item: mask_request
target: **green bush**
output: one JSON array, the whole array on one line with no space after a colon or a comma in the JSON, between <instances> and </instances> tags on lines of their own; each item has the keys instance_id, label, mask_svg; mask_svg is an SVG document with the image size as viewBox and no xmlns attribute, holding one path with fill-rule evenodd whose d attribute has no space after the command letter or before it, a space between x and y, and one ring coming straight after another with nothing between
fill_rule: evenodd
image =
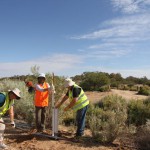
<instances>
[{"instance_id":1,"label":"green bush","mask_svg":"<svg viewBox=\"0 0 150 150\"><path fill-rule=\"evenodd\" d=\"M99 87L100 88L96 91L105 92L110 91L110 86L108 85L103 86Z\"/></svg>"},{"instance_id":2,"label":"green bush","mask_svg":"<svg viewBox=\"0 0 150 150\"><path fill-rule=\"evenodd\" d=\"M124 128L126 119L127 119L126 104L125 100L123 98L116 95L112 95L104 97L101 102L96 104L95 106L91 107L90 112L88 112L88 123L94 139L96 139L96 141L104 143L110 143L114 141L120 132L122 132L123 128Z\"/></svg>"},{"instance_id":3,"label":"green bush","mask_svg":"<svg viewBox=\"0 0 150 150\"><path fill-rule=\"evenodd\" d=\"M140 87L140 89L138 93L139 94L149 96L150 94L150 90L149 86L142 86L144 87Z\"/></svg>"},{"instance_id":4,"label":"green bush","mask_svg":"<svg viewBox=\"0 0 150 150\"><path fill-rule=\"evenodd\" d=\"M0 82L0 91L3 91L8 92L6 91L11 90L17 87L18 88L20 89L21 93L21 99L19 100L15 100L14 110L15 114L15 117L20 118L26 120L30 125L34 120L34 111L33 100L33 96L31 96L28 92L26 87L25 86L24 82L19 80L12 80L6 79Z\"/></svg>"},{"instance_id":5,"label":"green bush","mask_svg":"<svg viewBox=\"0 0 150 150\"><path fill-rule=\"evenodd\" d=\"M146 123L147 119L150 119L150 103L148 99L143 101L142 100L132 101L131 100L128 104L128 117L127 121L128 125L131 124L133 124L137 126L144 125Z\"/></svg>"},{"instance_id":6,"label":"green bush","mask_svg":"<svg viewBox=\"0 0 150 150\"><path fill-rule=\"evenodd\" d=\"M145 150L149 150L150 148L150 121L149 119L146 123L146 125L141 126L137 132L136 135L135 142L138 148L138 149Z\"/></svg>"}]
</instances>

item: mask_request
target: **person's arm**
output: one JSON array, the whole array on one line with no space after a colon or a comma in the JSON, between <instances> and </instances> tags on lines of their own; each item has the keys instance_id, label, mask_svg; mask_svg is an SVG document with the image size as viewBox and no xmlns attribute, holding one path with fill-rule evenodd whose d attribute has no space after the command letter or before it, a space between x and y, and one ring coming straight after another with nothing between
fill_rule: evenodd
<instances>
[{"instance_id":1,"label":"person's arm","mask_svg":"<svg viewBox=\"0 0 150 150\"><path fill-rule=\"evenodd\" d=\"M14 122L14 109L12 105L9 110L10 120L12 122Z\"/></svg>"},{"instance_id":2,"label":"person's arm","mask_svg":"<svg viewBox=\"0 0 150 150\"><path fill-rule=\"evenodd\" d=\"M68 96L66 94L59 103L55 105L55 108L59 108L68 98Z\"/></svg>"},{"instance_id":3,"label":"person's arm","mask_svg":"<svg viewBox=\"0 0 150 150\"><path fill-rule=\"evenodd\" d=\"M15 127L14 116L14 107L12 105L9 110L10 119L12 127Z\"/></svg>"},{"instance_id":4,"label":"person's arm","mask_svg":"<svg viewBox=\"0 0 150 150\"><path fill-rule=\"evenodd\" d=\"M41 92L50 91L48 92L52 91L50 89L50 85L48 83L48 88L44 88L40 87L41 86L37 84L35 87L36 89L37 90Z\"/></svg>"},{"instance_id":5,"label":"person's arm","mask_svg":"<svg viewBox=\"0 0 150 150\"><path fill-rule=\"evenodd\" d=\"M64 111L66 111L74 106L78 99L78 96L77 98L73 98L73 99L68 106L64 108Z\"/></svg>"}]
</instances>

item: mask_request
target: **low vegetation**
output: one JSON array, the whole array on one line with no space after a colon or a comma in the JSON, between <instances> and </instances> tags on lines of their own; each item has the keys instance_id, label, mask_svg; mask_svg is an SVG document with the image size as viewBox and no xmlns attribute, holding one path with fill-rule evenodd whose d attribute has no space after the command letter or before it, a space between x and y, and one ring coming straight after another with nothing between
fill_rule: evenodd
<instances>
[{"instance_id":1,"label":"low vegetation","mask_svg":"<svg viewBox=\"0 0 150 150\"><path fill-rule=\"evenodd\" d=\"M128 128L133 136L135 136L135 142L139 148L144 147L145 149L150 149L149 145L150 141L149 142L150 136L149 138L150 132L150 99L142 100L144 101L138 100L134 100L128 101L120 96L116 95L109 95L100 100L96 104L92 103L90 105L87 113L86 126L88 128L91 130L93 139L98 142L103 143L111 143L121 134L125 134L126 129ZM146 78L137 79L139 78L129 78L123 79L120 74L109 74L98 72L94 73L90 73L86 72L79 76L75 76L74 80L86 90L95 91L93 90L100 91L108 91L112 88L120 88L123 90L136 90L140 94L145 94L145 90L149 92L149 80ZM29 75L25 77L20 79L19 78L7 79L1 79L0 84L0 91L7 91L16 87L18 87L21 91L21 95L22 99L20 101L16 101L15 106L15 116L20 119L26 120L30 126L34 126L34 107L33 103L34 93L30 94L27 89L24 82L26 80L32 80L34 84L38 81L36 81L37 76L35 75L33 76ZM73 112L67 112L63 114L63 107L61 107L59 115L59 124L68 125L75 124L74 116ZM56 102L62 95L62 94L66 92L63 86L64 81L64 77L60 77L56 76L55 79L55 87L56 92L55 96ZM47 126L51 126L49 123L51 119L51 106L47 111ZM50 83L52 78L51 74L47 73L46 76L47 81ZM139 84L144 83L147 85L140 88L134 84ZM132 126L134 131L131 131L131 127ZM34 69L36 75L36 68L32 68ZM130 81L133 84L129 84Z\"/></svg>"}]
</instances>

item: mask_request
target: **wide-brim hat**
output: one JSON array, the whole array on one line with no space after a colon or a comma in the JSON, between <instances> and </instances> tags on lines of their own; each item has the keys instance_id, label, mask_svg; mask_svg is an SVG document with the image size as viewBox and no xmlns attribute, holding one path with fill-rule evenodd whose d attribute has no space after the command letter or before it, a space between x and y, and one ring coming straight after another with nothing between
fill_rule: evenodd
<instances>
[{"instance_id":1,"label":"wide-brim hat","mask_svg":"<svg viewBox=\"0 0 150 150\"><path fill-rule=\"evenodd\" d=\"M66 88L74 85L75 83L76 82L72 81L72 79L69 78L65 79L64 86L65 88L66 86Z\"/></svg>"},{"instance_id":2,"label":"wide-brim hat","mask_svg":"<svg viewBox=\"0 0 150 150\"><path fill-rule=\"evenodd\" d=\"M16 89L11 90L17 97L17 99L20 99L21 98L20 94L20 90L18 88L14 88Z\"/></svg>"}]
</instances>

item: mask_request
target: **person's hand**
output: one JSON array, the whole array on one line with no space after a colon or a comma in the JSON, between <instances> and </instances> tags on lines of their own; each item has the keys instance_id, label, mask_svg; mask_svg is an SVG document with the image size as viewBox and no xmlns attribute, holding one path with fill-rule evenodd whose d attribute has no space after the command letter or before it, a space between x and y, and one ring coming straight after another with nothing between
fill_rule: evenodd
<instances>
[{"instance_id":1,"label":"person's hand","mask_svg":"<svg viewBox=\"0 0 150 150\"><path fill-rule=\"evenodd\" d=\"M10 123L12 128L15 128L15 122L14 121L10 121L12 122Z\"/></svg>"}]
</instances>

